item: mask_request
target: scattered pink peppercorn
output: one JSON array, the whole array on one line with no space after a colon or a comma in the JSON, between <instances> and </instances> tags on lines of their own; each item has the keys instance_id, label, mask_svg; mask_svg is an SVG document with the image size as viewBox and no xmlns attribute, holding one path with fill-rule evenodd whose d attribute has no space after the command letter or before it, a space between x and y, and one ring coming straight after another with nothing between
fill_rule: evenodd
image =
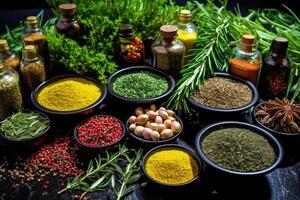
<instances>
[{"instance_id":1,"label":"scattered pink peppercorn","mask_svg":"<svg viewBox=\"0 0 300 200\"><path fill-rule=\"evenodd\" d=\"M100 147L107 146L113 144L119 140L122 136L123 134L123 127L121 123L117 118L109 116L96 116L89 119L83 124L77 128L77 136L79 141L84 144L88 146L95 147Z\"/></svg>"}]
</instances>

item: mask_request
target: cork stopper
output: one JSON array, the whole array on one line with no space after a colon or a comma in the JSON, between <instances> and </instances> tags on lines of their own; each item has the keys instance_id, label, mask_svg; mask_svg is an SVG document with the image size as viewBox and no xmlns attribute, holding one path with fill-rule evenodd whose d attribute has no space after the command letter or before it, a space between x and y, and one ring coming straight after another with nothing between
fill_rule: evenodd
<instances>
[{"instance_id":1,"label":"cork stopper","mask_svg":"<svg viewBox=\"0 0 300 200\"><path fill-rule=\"evenodd\" d=\"M179 21L182 23L187 23L191 21L192 15L190 11L188 10L181 10L180 12Z\"/></svg>"},{"instance_id":2,"label":"cork stopper","mask_svg":"<svg viewBox=\"0 0 300 200\"><path fill-rule=\"evenodd\" d=\"M27 27L33 28L37 28L38 26L38 20L36 16L28 16L25 23L26 23Z\"/></svg>"},{"instance_id":3,"label":"cork stopper","mask_svg":"<svg viewBox=\"0 0 300 200\"><path fill-rule=\"evenodd\" d=\"M255 37L252 35L243 35L242 38L241 46L241 50L245 51L246 52L253 52L253 50L255 46Z\"/></svg>"},{"instance_id":4,"label":"cork stopper","mask_svg":"<svg viewBox=\"0 0 300 200\"><path fill-rule=\"evenodd\" d=\"M285 57L287 52L288 46L288 39L282 37L278 37L274 39L271 46L273 53L275 53L280 57Z\"/></svg>"},{"instance_id":5,"label":"cork stopper","mask_svg":"<svg viewBox=\"0 0 300 200\"><path fill-rule=\"evenodd\" d=\"M6 52L10 50L7 40L1 39L0 42L0 52Z\"/></svg>"},{"instance_id":6,"label":"cork stopper","mask_svg":"<svg viewBox=\"0 0 300 200\"><path fill-rule=\"evenodd\" d=\"M172 25L164 25L160 27L160 34L163 39L172 39L177 37L177 33L178 29L176 26Z\"/></svg>"},{"instance_id":7,"label":"cork stopper","mask_svg":"<svg viewBox=\"0 0 300 200\"><path fill-rule=\"evenodd\" d=\"M59 5L59 10L62 14L69 15L74 15L76 11L76 6L77 8L76 4L70 3L65 3L67 4L63 4Z\"/></svg>"},{"instance_id":8,"label":"cork stopper","mask_svg":"<svg viewBox=\"0 0 300 200\"><path fill-rule=\"evenodd\" d=\"M31 60L36 58L37 56L37 50L35 46L33 45L26 45L23 50L23 54L25 59L27 60Z\"/></svg>"},{"instance_id":9,"label":"cork stopper","mask_svg":"<svg viewBox=\"0 0 300 200\"><path fill-rule=\"evenodd\" d=\"M120 36L126 37L134 35L133 34L133 26L129 24L121 24L119 27L119 32Z\"/></svg>"}]
</instances>

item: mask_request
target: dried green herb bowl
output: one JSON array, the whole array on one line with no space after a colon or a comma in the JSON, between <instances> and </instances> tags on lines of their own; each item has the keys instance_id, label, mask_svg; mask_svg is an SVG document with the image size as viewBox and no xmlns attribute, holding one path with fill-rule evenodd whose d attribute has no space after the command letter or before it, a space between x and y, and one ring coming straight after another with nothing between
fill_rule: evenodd
<instances>
[{"instance_id":1,"label":"dried green herb bowl","mask_svg":"<svg viewBox=\"0 0 300 200\"><path fill-rule=\"evenodd\" d=\"M226 121L222 122L219 122L211 124L205 127L199 131L195 139L195 144L197 151L201 158L205 163L209 167L213 170L221 174L231 175L243 177L247 177L263 175L269 173L277 168L281 162L283 158L283 149L279 141L267 131L261 128L254 125L242 122L234 121ZM273 163L269 166L265 168L258 171L245 172L241 171L237 171L225 168L209 159L205 153L203 149L202 144L206 136L215 131L227 128L241 128L249 130L255 133L264 137L268 142L273 149L275 154L275 159Z\"/></svg>"},{"instance_id":2,"label":"dried green herb bowl","mask_svg":"<svg viewBox=\"0 0 300 200\"><path fill-rule=\"evenodd\" d=\"M42 113L38 111L34 111L34 112L39 114L49 120L49 124L45 130L39 135L35 137L27 139L21 140L17 140L10 138L8 138L0 129L0 138L3 142L5 145L12 146L17 146L15 147L24 146L31 146L35 147L41 145L45 140L48 134L51 130L51 122L48 116L43 113Z\"/></svg>"},{"instance_id":3,"label":"dried green herb bowl","mask_svg":"<svg viewBox=\"0 0 300 200\"><path fill-rule=\"evenodd\" d=\"M147 104L163 102L173 91L175 87L175 81L173 77L163 72L152 67L144 66L135 66L131 67L128 67L120 70L111 75L108 79L107 88L110 95L118 102L120 102L127 105L132 105L136 106L136 104L143 104L143 105ZM149 98L140 99L130 98L123 96L122 96L115 92L113 88L113 84L120 76L136 72L143 72L141 71L151 73L163 78L168 82L168 88L165 92L158 96Z\"/></svg>"},{"instance_id":4,"label":"dried green herb bowl","mask_svg":"<svg viewBox=\"0 0 300 200\"><path fill-rule=\"evenodd\" d=\"M258 101L259 99L259 93L257 89L254 84L249 81L245 80L227 73L216 73L214 74L218 77L228 78L237 81L246 85L251 89L253 95L252 98L251 102L242 106L238 108L231 109L227 109L215 108L207 106L208 105L201 104L195 100L190 96L188 99L189 104L195 109L199 111L200 112L208 112L211 114L216 114L216 116L227 116L231 114L238 114L243 112L254 106Z\"/></svg>"}]
</instances>

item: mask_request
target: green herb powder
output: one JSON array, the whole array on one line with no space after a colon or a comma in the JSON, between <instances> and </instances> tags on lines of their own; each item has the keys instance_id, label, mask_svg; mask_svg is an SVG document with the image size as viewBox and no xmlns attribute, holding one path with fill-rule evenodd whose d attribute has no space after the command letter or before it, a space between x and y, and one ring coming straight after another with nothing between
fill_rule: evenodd
<instances>
[{"instance_id":1,"label":"green herb powder","mask_svg":"<svg viewBox=\"0 0 300 200\"><path fill-rule=\"evenodd\" d=\"M246 129L234 128L228 128L224 129L218 130L211 133L205 137L202 143L202 148L205 154L210 160L227 169L244 172L252 172L262 170L270 166L274 163L276 156L274 150L266 138L256 133Z\"/></svg>"},{"instance_id":2,"label":"green herb powder","mask_svg":"<svg viewBox=\"0 0 300 200\"><path fill-rule=\"evenodd\" d=\"M15 139L13 140L21 141L27 139L35 138L44 133L44 131L48 128L49 124L49 119L35 112L26 113L22 112L18 112L18 113L12 115L0 123L0 129L5 136L10 139Z\"/></svg>"},{"instance_id":3,"label":"green herb powder","mask_svg":"<svg viewBox=\"0 0 300 200\"><path fill-rule=\"evenodd\" d=\"M138 99L142 99L156 97L164 93L168 90L168 84L167 80L155 74L149 72L143 71L141 72L137 72L124 75L121 76L117 78L113 84L113 90L118 94L125 97L129 98Z\"/></svg>"}]
</instances>

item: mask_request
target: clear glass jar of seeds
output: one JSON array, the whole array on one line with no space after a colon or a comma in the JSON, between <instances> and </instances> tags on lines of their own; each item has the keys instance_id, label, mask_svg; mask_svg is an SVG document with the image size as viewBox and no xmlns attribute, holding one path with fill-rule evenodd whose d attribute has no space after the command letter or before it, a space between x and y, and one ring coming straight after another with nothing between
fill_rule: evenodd
<instances>
[{"instance_id":1,"label":"clear glass jar of seeds","mask_svg":"<svg viewBox=\"0 0 300 200\"><path fill-rule=\"evenodd\" d=\"M10 68L5 69L3 64L4 63L0 62L0 120L4 119L10 115L14 112L16 112L21 109L22 105L22 98L19 81L19 76L17 72L14 69Z\"/></svg>"},{"instance_id":2,"label":"clear glass jar of seeds","mask_svg":"<svg viewBox=\"0 0 300 200\"><path fill-rule=\"evenodd\" d=\"M46 75L45 71L44 62L43 60L38 54L36 47L32 45L28 45L26 46L25 46L22 52L23 56L22 55L22 60L20 66L20 71L23 79L27 87L27 89L32 90L42 82L46 79Z\"/></svg>"},{"instance_id":3,"label":"clear glass jar of seeds","mask_svg":"<svg viewBox=\"0 0 300 200\"><path fill-rule=\"evenodd\" d=\"M3 63L4 67L7 68L11 68L17 70L19 70L20 60L19 56L14 52L12 51L11 50L8 44L7 40L0 40L0 58Z\"/></svg>"}]
</instances>

